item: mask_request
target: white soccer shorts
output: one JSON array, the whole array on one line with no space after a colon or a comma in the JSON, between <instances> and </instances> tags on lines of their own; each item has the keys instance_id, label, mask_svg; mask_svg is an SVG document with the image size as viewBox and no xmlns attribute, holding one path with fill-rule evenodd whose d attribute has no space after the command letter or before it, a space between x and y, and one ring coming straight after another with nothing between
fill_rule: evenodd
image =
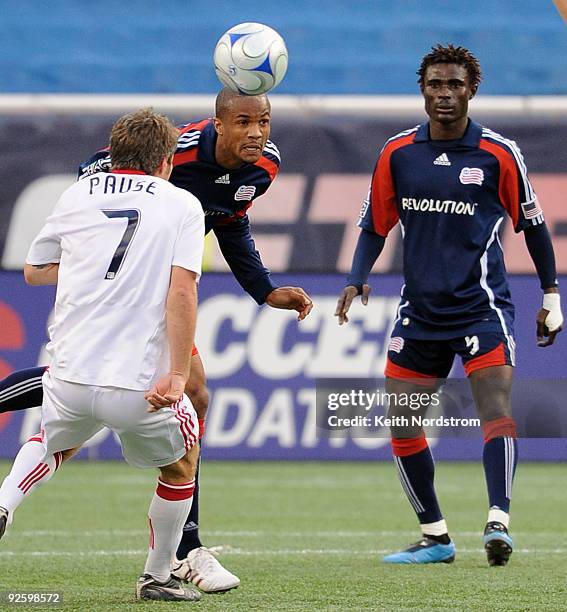
<instances>
[{"instance_id":1,"label":"white soccer shorts","mask_svg":"<svg viewBox=\"0 0 567 612\"><path fill-rule=\"evenodd\" d=\"M176 404L153 413L146 412L150 404L144 399L144 392L110 387L102 387L73 383L54 378L47 370L42 379L44 392L42 415L43 442L47 455L79 446L106 426L116 433L120 440L123 456L130 465L142 468L167 466L181 459L191 447L197 443L199 435L198 420L194 409L186 395Z\"/></svg>"}]
</instances>

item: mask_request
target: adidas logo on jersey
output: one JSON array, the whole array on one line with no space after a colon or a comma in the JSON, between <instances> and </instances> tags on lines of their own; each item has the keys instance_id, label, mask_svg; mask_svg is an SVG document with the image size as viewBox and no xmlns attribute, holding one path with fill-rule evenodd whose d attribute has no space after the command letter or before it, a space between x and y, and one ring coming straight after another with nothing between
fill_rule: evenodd
<instances>
[{"instance_id":1,"label":"adidas logo on jersey","mask_svg":"<svg viewBox=\"0 0 567 612\"><path fill-rule=\"evenodd\" d=\"M451 163L446 153L443 153L436 158L433 163L436 165L449 166L451 166Z\"/></svg>"},{"instance_id":2,"label":"adidas logo on jersey","mask_svg":"<svg viewBox=\"0 0 567 612\"><path fill-rule=\"evenodd\" d=\"M215 183L220 184L230 184L230 177L228 173L219 177L215 180Z\"/></svg>"}]
</instances>

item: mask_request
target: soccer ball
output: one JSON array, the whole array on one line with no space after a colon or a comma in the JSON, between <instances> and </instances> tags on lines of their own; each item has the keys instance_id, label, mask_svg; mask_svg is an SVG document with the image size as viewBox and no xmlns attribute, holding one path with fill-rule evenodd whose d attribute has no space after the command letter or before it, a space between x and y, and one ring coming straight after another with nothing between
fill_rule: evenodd
<instances>
[{"instance_id":1,"label":"soccer ball","mask_svg":"<svg viewBox=\"0 0 567 612\"><path fill-rule=\"evenodd\" d=\"M276 31L269 27L258 23L242 23L231 28L221 36L215 47L214 54L214 62L216 74L223 85L236 92L248 95L258 95L268 92L281 82L287 70L288 64L288 53L284 40Z\"/></svg>"}]
</instances>

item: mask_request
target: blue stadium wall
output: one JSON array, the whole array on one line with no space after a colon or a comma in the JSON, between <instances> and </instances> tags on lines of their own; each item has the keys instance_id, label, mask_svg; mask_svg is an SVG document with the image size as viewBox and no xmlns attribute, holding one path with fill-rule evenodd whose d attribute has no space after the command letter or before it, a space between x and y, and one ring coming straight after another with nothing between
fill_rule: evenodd
<instances>
[{"instance_id":1,"label":"blue stadium wall","mask_svg":"<svg viewBox=\"0 0 567 612\"><path fill-rule=\"evenodd\" d=\"M211 63L213 44L228 27L244 21L260 21L275 27L286 39L290 55L290 69L278 93L415 94L415 72L421 58L436 42L453 42L470 48L480 58L485 77L482 94L520 95L567 94L567 37L565 27L550 0L478 0L472 3L449 0L352 0L261 2L246 0L166 0L158 4L149 0L126 2L99 0L94 3L64 0L57 2L1 2L0 39L0 68L3 92L210 93L219 88Z\"/></svg>"}]
</instances>

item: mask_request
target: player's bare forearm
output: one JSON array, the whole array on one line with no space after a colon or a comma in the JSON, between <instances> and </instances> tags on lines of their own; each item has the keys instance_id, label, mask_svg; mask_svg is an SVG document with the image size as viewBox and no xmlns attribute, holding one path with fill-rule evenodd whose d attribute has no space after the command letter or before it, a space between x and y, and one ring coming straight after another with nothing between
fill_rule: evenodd
<instances>
[{"instance_id":1,"label":"player's bare forearm","mask_svg":"<svg viewBox=\"0 0 567 612\"><path fill-rule=\"evenodd\" d=\"M554 0L554 3L557 9L565 21L567 22L567 0Z\"/></svg>"},{"instance_id":2,"label":"player's bare forearm","mask_svg":"<svg viewBox=\"0 0 567 612\"><path fill-rule=\"evenodd\" d=\"M170 405L181 399L189 376L196 323L197 301L197 277L195 273L173 265L171 279L166 306L166 318L167 334L170 351L170 371L156 382L145 394L145 398L150 405L147 412L153 412Z\"/></svg>"},{"instance_id":3,"label":"player's bare forearm","mask_svg":"<svg viewBox=\"0 0 567 612\"><path fill-rule=\"evenodd\" d=\"M24 277L27 284L36 286L47 285L55 285L58 281L59 263L53 263L34 265L26 263L24 265Z\"/></svg>"},{"instance_id":4,"label":"player's bare forearm","mask_svg":"<svg viewBox=\"0 0 567 612\"><path fill-rule=\"evenodd\" d=\"M195 273L174 266L172 274L172 284L168 294L166 312L167 333L170 350L170 372L183 375L188 378L196 325L197 303L197 286Z\"/></svg>"}]
</instances>

